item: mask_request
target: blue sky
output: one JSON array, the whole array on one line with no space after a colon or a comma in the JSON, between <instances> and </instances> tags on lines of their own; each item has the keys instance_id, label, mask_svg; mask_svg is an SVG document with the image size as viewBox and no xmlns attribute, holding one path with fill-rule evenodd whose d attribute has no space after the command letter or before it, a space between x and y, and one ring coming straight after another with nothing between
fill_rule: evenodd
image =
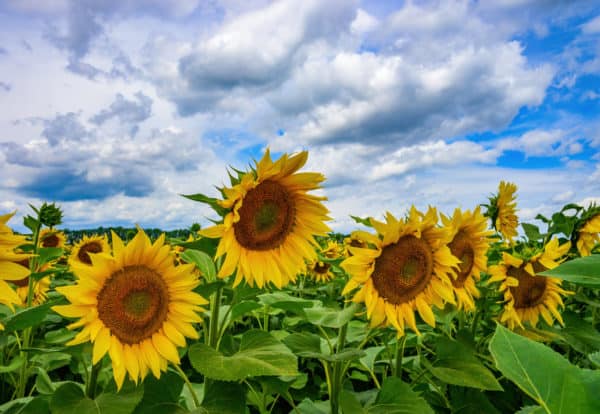
<instances>
[{"instance_id":1,"label":"blue sky","mask_svg":"<svg viewBox=\"0 0 600 414\"><path fill-rule=\"evenodd\" d=\"M216 195L215 187L226 183L228 165L244 168L268 146L275 153L309 150L308 170L323 172L328 177L322 193L328 197L334 229L345 232L354 228L349 215L380 217L388 210L400 215L413 203L421 209L433 204L448 214L455 208L473 208L496 190L500 179L518 183L518 206L523 220L550 213L571 202L586 204L600 199L600 4L588 1L516 0L480 1L307 1L175 0L130 1L8 0L0 4L0 214L18 210L12 225L22 230L21 217L29 212L27 203L58 202L65 211L65 228L83 228L116 224L180 228L215 217L207 208L178 195L199 192Z\"/></svg>"}]
</instances>

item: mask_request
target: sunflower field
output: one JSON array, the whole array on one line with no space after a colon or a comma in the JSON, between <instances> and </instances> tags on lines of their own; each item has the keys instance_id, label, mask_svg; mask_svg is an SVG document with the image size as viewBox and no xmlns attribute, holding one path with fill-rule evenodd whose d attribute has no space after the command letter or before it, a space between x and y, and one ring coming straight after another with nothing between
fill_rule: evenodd
<instances>
[{"instance_id":1,"label":"sunflower field","mask_svg":"<svg viewBox=\"0 0 600 414\"><path fill-rule=\"evenodd\" d=\"M29 234L14 233L10 222L13 212L0 216L0 413L40 414L259 413L335 414L374 413L600 413L600 206L568 204L549 217L538 215L534 223L519 222L516 185L504 181L481 205L444 214L431 205L426 211L373 211L373 217L354 217L357 229L349 234L332 233L322 185L325 178L321 173L300 171L307 161L308 153L285 154L274 161L268 151L246 171L230 168L230 186L219 188L220 199L196 193L185 198L212 206L214 226L193 230L187 239L143 231L89 234L74 241L59 229L63 213L54 203L38 206L23 220Z\"/></svg>"}]
</instances>

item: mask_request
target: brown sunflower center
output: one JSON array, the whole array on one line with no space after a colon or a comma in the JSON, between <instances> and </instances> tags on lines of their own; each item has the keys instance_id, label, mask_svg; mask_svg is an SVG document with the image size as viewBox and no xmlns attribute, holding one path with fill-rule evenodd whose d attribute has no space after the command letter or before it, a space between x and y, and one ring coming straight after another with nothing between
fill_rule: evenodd
<instances>
[{"instance_id":1,"label":"brown sunflower center","mask_svg":"<svg viewBox=\"0 0 600 414\"><path fill-rule=\"evenodd\" d=\"M517 308L528 308L533 307L543 302L544 294L546 290L547 278L542 276L532 276L521 267L519 268L511 267L507 270L507 274L517 279L520 285L510 287L510 291L515 300L514 307Z\"/></svg>"},{"instance_id":2,"label":"brown sunflower center","mask_svg":"<svg viewBox=\"0 0 600 414\"><path fill-rule=\"evenodd\" d=\"M296 216L294 199L288 190L281 184L271 181L264 181L248 192L244 198L242 206L238 211L240 220L234 224L234 230L237 241L244 247L251 250L269 250L280 246L293 228Z\"/></svg>"},{"instance_id":3,"label":"brown sunflower center","mask_svg":"<svg viewBox=\"0 0 600 414\"><path fill-rule=\"evenodd\" d=\"M400 238L397 243L386 246L376 260L372 278L375 288L379 295L392 304L399 304L407 302L413 299L427 287L432 276L433 270L433 255L430 247L425 240L410 235Z\"/></svg>"},{"instance_id":4,"label":"brown sunflower center","mask_svg":"<svg viewBox=\"0 0 600 414\"><path fill-rule=\"evenodd\" d=\"M471 273L474 263L474 251L470 240L464 231L459 231L449 245L452 254L458 258L461 262L459 265L459 270L457 273L457 278L452 281L454 287L458 288L462 288L465 282Z\"/></svg>"},{"instance_id":5,"label":"brown sunflower center","mask_svg":"<svg viewBox=\"0 0 600 414\"><path fill-rule=\"evenodd\" d=\"M91 259L88 253L102 253L102 245L96 241L92 241L81 246L77 256L80 261L89 265L93 264L92 263Z\"/></svg>"},{"instance_id":6,"label":"brown sunflower center","mask_svg":"<svg viewBox=\"0 0 600 414\"><path fill-rule=\"evenodd\" d=\"M54 233L48 235L43 238L42 243L42 247L48 248L49 247L56 247L59 245L60 241L59 237L55 234Z\"/></svg>"},{"instance_id":7,"label":"brown sunflower center","mask_svg":"<svg viewBox=\"0 0 600 414\"><path fill-rule=\"evenodd\" d=\"M142 265L127 266L111 275L106 281L104 286L97 296L99 318L122 343L131 344L139 343L145 339L149 338L160 329L167 317L169 300L168 288L163 279L158 273Z\"/></svg>"},{"instance_id":8,"label":"brown sunflower center","mask_svg":"<svg viewBox=\"0 0 600 414\"><path fill-rule=\"evenodd\" d=\"M327 274L331 266L329 263L319 262L317 262L314 266L313 270L314 270L315 273L320 274Z\"/></svg>"}]
</instances>

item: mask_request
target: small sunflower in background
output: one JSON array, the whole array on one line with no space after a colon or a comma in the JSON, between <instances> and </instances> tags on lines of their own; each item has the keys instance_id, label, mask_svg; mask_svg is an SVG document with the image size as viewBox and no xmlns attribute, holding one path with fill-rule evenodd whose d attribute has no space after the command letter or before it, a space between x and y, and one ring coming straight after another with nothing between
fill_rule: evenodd
<instances>
[{"instance_id":1,"label":"small sunflower in background","mask_svg":"<svg viewBox=\"0 0 600 414\"><path fill-rule=\"evenodd\" d=\"M101 236L95 235L90 236L83 236L81 240L74 245L69 256L69 262L71 265L76 264L81 264L91 266L92 262L89 254L110 253L110 247L106 235Z\"/></svg>"},{"instance_id":2,"label":"small sunflower in background","mask_svg":"<svg viewBox=\"0 0 600 414\"><path fill-rule=\"evenodd\" d=\"M27 243L25 236L15 235L12 230L7 224L8 220L16 213L5 214L0 216L0 303L7 305L12 310L14 310L13 304L19 304L21 301L14 289L6 282L12 282L19 281L28 277L30 273L29 269L22 266L19 262L28 258L30 255L15 252L18 246ZM0 329L3 329L2 323Z\"/></svg>"},{"instance_id":3,"label":"small sunflower in background","mask_svg":"<svg viewBox=\"0 0 600 414\"><path fill-rule=\"evenodd\" d=\"M149 371L158 379L169 363L180 364L177 347L184 347L187 343L185 337L197 339L199 335L192 324L203 321L199 314L208 302L193 290L199 283L192 264L175 266L170 246L166 244L164 233L153 244L144 231L140 230L126 246L116 233L112 233L113 255L88 253L92 264L76 262L71 266L78 280L75 285L56 288L71 304L54 306L53 310L66 318L78 318L77 322L67 325L69 329L83 328L68 345L75 345L89 341L93 343L92 363L97 364L107 352L112 362L113 376L119 390L127 373L135 383L145 378Z\"/></svg>"},{"instance_id":4,"label":"small sunflower in background","mask_svg":"<svg viewBox=\"0 0 600 414\"><path fill-rule=\"evenodd\" d=\"M333 279L335 276L332 272L332 264L319 260L307 263L307 273L311 278L320 283L325 283Z\"/></svg>"},{"instance_id":5,"label":"small sunflower in background","mask_svg":"<svg viewBox=\"0 0 600 414\"><path fill-rule=\"evenodd\" d=\"M513 183L501 181L498 188L498 193L489 199L490 204L486 205L488 209L485 215L491 219L493 226L502 236L507 242L511 243L513 238L517 236L518 218L516 214L516 198L515 193L518 187Z\"/></svg>"},{"instance_id":6,"label":"small sunflower in background","mask_svg":"<svg viewBox=\"0 0 600 414\"><path fill-rule=\"evenodd\" d=\"M33 282L33 288L32 305L36 306L42 304L47 300L47 292L49 291L51 282L50 276L45 276L40 279ZM21 300L20 305L23 306L27 306L29 287L29 275L22 279L11 281L15 286L17 294ZM30 268L30 259L26 258L18 262L20 265L29 270ZM39 271L42 272L50 269L51 264L47 263L42 265Z\"/></svg>"},{"instance_id":7,"label":"small sunflower in background","mask_svg":"<svg viewBox=\"0 0 600 414\"><path fill-rule=\"evenodd\" d=\"M535 328L541 316L548 325L552 326L555 318L562 326L564 324L558 308L564 307L562 296L572 293L561 289L561 279L537 275L538 273L557 267L570 248L570 242L559 245L558 239L553 239L543 247L543 251L534 255L529 259L516 257L504 251L500 264L489 267L488 271L491 276L488 283L500 282L499 290L504 296L505 303L500 318L500 322L506 325L512 330L519 328L525 328L524 324L526 323Z\"/></svg>"},{"instance_id":8,"label":"small sunflower in background","mask_svg":"<svg viewBox=\"0 0 600 414\"><path fill-rule=\"evenodd\" d=\"M321 249L321 254L325 257L329 259L335 259L340 258L343 254L343 252L344 248L338 244L338 242L334 240L329 240L327 241L327 245L325 248Z\"/></svg>"},{"instance_id":9,"label":"small sunflower in background","mask_svg":"<svg viewBox=\"0 0 600 414\"><path fill-rule=\"evenodd\" d=\"M352 255L351 250L350 252L350 247L367 248L368 246L366 242L360 239L357 232L354 232L344 239L343 244L343 250L342 252L344 256L348 257Z\"/></svg>"},{"instance_id":10,"label":"small sunflower in background","mask_svg":"<svg viewBox=\"0 0 600 414\"><path fill-rule=\"evenodd\" d=\"M347 294L356 288L360 288L353 298L353 302L365 302L371 326L391 325L397 329L399 336L404 335L405 325L420 335L416 325L415 312L419 314L422 320L431 326L435 327L435 317L432 310L432 304L442 309L446 302L455 303L451 280L459 263L458 259L452 255L447 245L450 239L447 229L437 227L438 215L434 208L430 208L426 214L422 214L412 207L406 220L399 220L387 212L385 224L371 218L371 223L377 234L360 231L353 234L368 247L348 247L352 256L344 260L340 266L351 276L342 293Z\"/></svg>"},{"instance_id":11,"label":"small sunflower in background","mask_svg":"<svg viewBox=\"0 0 600 414\"><path fill-rule=\"evenodd\" d=\"M489 246L488 237L493 234L493 230L488 230L486 218L481 213L478 206L473 212L467 210L463 212L459 209L455 210L451 218L441 215L442 221L449 230L450 241L448 245L452 254L460 260L457 276L452 282L456 299L457 308L467 311L475 311L474 299L480 296L475 283L480 280L480 273L485 271L487 267L487 251Z\"/></svg>"},{"instance_id":12,"label":"small sunflower in background","mask_svg":"<svg viewBox=\"0 0 600 414\"><path fill-rule=\"evenodd\" d=\"M588 256L592 254L592 251L596 245L600 243L600 207L594 205L585 213L590 218L585 218L583 223L576 234L576 246L581 256Z\"/></svg>"},{"instance_id":13,"label":"small sunflower in background","mask_svg":"<svg viewBox=\"0 0 600 414\"><path fill-rule=\"evenodd\" d=\"M233 187L221 189L226 199L219 201L219 205L228 210L223 223L200 231L202 236L220 239L216 254L217 258L225 255L225 259L218 275L222 278L235 274L234 287L244 280L250 285L261 287L271 282L279 289L295 279L297 274L304 272L307 261L313 261L317 259L315 248L319 246L314 237L327 235L330 230L325 221L329 220L328 211L322 203L325 198L307 193L320 188L320 183L325 179L322 174L313 172L296 173L307 161L308 153L304 151L291 156L286 154L273 162L268 149L253 171L243 173Z\"/></svg>"},{"instance_id":14,"label":"small sunflower in background","mask_svg":"<svg viewBox=\"0 0 600 414\"><path fill-rule=\"evenodd\" d=\"M65 248L67 238L63 232L55 229L44 228L40 231L39 238L39 246L46 248Z\"/></svg>"}]
</instances>

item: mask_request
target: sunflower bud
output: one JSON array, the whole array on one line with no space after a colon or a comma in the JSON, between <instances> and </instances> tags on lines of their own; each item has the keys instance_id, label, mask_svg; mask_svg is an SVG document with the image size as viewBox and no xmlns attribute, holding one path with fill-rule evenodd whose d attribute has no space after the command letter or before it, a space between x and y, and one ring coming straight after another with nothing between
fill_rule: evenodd
<instances>
[{"instance_id":1,"label":"sunflower bud","mask_svg":"<svg viewBox=\"0 0 600 414\"><path fill-rule=\"evenodd\" d=\"M48 204L44 202L39 211L39 216L41 224L47 226L51 228L58 225L62 223L62 212L59 207L54 204L56 203Z\"/></svg>"}]
</instances>

